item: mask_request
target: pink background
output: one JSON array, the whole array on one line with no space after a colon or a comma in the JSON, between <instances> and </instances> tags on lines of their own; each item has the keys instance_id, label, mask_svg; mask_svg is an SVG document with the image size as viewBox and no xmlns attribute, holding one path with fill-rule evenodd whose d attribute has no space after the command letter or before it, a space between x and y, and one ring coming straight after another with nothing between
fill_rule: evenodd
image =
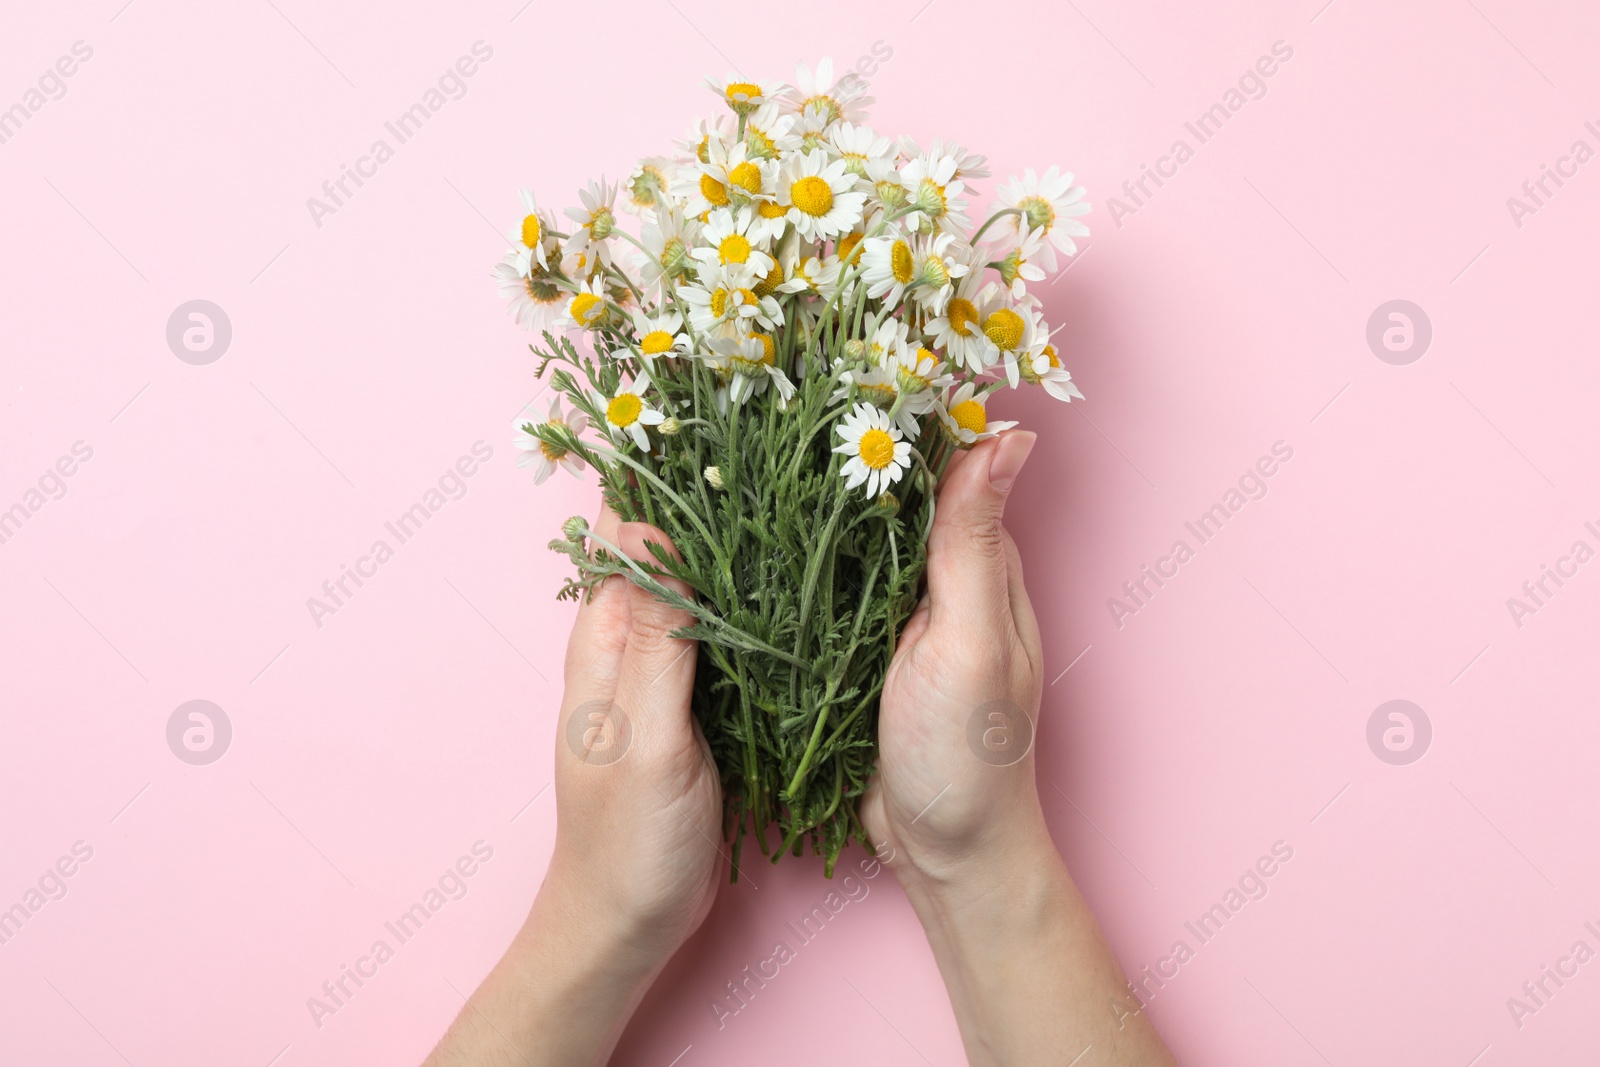
<instances>
[{"instance_id":1,"label":"pink background","mask_svg":"<svg viewBox=\"0 0 1600 1067\"><path fill-rule=\"evenodd\" d=\"M594 488L559 475L539 490L514 466L508 421L538 389L527 352L488 279L525 183L559 206L587 175L620 175L717 105L699 78L732 70L788 78L794 61L892 54L872 76L881 131L953 137L990 155L998 180L1028 164L1074 168L1095 205L1086 252L1044 297L1087 403L1005 402L1042 437L1010 515L1044 624L1049 664L1038 777L1055 836L1127 969L1155 966L1181 938L1197 951L1149 1001L1154 1020L1186 1064L1554 1064L1593 1054L1600 963L1589 962L1519 1027L1506 1002L1600 923L1600 818L1595 771L1600 564L1589 563L1519 627L1505 603L1600 521L1592 323L1600 164L1591 161L1518 227L1505 202L1600 124L1594 5L1477 0L1187 5L1026 2L978 8L948 0L780 5L674 0L580 12L541 1L392 6L101 0L10 8L0 38L0 107L8 107L80 39L94 54L0 150L4 359L0 510L17 503L80 440L94 453L1 549L0 909L18 902L80 840L94 855L0 952L0 1059L9 1064L323 1066L419 1061L519 924L551 850L553 712L570 607L552 600L564 565L543 547L563 517L595 508ZM829 889L810 859L733 886L632 1022L618 1064L963 1063L946 997L913 914L886 875L720 1031L709 1004ZM494 859L334 1015L314 1023L306 1003L480 840ZM335 214L315 225L305 204L480 39L493 58ZM314 625L306 604L481 439L494 456L338 613ZM1107 605L1279 440L1294 450L1268 485L1119 629ZM1156 160L1278 40L1294 56L1137 211L1112 220L1108 200ZM196 297L226 309L232 347L207 367L180 362L164 340L169 314ZM1423 359L1390 366L1366 345L1367 317L1393 298L1421 305L1435 334ZM192 767L167 748L167 718L193 698L221 705L234 733L222 760ZM1391 766L1367 746L1368 716L1396 697L1421 706L1434 733L1420 761ZM1280 840L1294 855L1208 945L1185 930Z\"/></svg>"}]
</instances>

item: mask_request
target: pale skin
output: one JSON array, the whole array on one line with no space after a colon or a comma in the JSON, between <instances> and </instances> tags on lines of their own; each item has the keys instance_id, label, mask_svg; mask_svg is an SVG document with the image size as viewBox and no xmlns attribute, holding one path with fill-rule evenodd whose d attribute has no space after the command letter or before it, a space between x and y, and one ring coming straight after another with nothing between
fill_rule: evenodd
<instances>
[{"instance_id":1,"label":"pale skin","mask_svg":"<svg viewBox=\"0 0 1600 1067\"><path fill-rule=\"evenodd\" d=\"M880 702L880 766L861 807L863 822L921 920L946 985L969 1062L975 1065L1066 1065L1083 1052L1078 1067L1162 1067L1176 1063L1125 986L1125 979L1047 831L1035 781L1033 753L1004 768L977 758L967 741L969 720L978 706L1015 707L1037 722L1043 673L1040 634L1024 585L1019 554L1001 522L1006 499L1034 442L1033 434L1013 430L958 457L942 481L930 546L926 594L902 633ZM611 578L580 609L568 647L556 762L557 837L548 871L525 924L423 1067L514 1067L606 1063L630 1016L665 963L706 918L725 870L719 779L689 705L696 659L692 643L669 636L689 618L623 579ZM583 759L564 740L568 716L591 701L613 702L630 716L631 744L612 764ZM595 531L636 559L649 561L646 540L667 544L661 531L604 513Z\"/></svg>"}]
</instances>

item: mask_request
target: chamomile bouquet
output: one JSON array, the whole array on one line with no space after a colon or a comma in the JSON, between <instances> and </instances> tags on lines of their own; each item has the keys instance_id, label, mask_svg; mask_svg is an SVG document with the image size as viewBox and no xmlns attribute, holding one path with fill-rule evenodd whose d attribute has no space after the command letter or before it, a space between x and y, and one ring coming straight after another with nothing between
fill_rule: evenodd
<instances>
[{"instance_id":1,"label":"chamomile bouquet","mask_svg":"<svg viewBox=\"0 0 1600 1067\"><path fill-rule=\"evenodd\" d=\"M998 388L1039 388L1064 402L1080 396L1051 339L1035 289L1076 247L1089 206L1070 173L1028 171L1000 186L992 213L975 229L967 205L987 161L950 141L891 140L867 125L866 84L852 73L836 81L829 60L797 70L796 84L707 81L724 111L698 122L674 154L645 157L622 183L591 182L561 216L544 209L526 189L510 252L493 270L518 324L542 333L537 370L551 394L515 421L523 461L541 483L556 469L597 471L605 501L622 517L662 527L681 555L634 562L575 517L551 545L577 567L558 595L576 599L608 576L622 575L693 614L685 635L699 640L694 709L720 768L736 875L746 832L773 861L810 843L830 872L841 848L864 835L856 809L875 763L877 703L897 637L918 597L939 474L951 456L1016 424L990 418L986 403ZM658 580L664 574L683 580L696 595L685 599Z\"/></svg>"}]
</instances>

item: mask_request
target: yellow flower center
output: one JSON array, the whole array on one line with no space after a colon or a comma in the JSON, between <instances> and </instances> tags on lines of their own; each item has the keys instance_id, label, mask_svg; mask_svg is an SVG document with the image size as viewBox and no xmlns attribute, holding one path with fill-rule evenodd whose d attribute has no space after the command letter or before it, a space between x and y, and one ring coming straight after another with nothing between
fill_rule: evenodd
<instances>
[{"instance_id":1,"label":"yellow flower center","mask_svg":"<svg viewBox=\"0 0 1600 1067\"><path fill-rule=\"evenodd\" d=\"M773 338L769 335L757 333L753 335L760 340L763 350L762 364L769 366L775 364L775 347Z\"/></svg>"},{"instance_id":2,"label":"yellow flower center","mask_svg":"<svg viewBox=\"0 0 1600 1067\"><path fill-rule=\"evenodd\" d=\"M972 335L971 325L977 320L977 309L970 301L957 297L951 299L947 307L946 316L953 332L963 337L967 337Z\"/></svg>"},{"instance_id":3,"label":"yellow flower center","mask_svg":"<svg viewBox=\"0 0 1600 1067\"><path fill-rule=\"evenodd\" d=\"M1047 200L1033 195L1022 200L1018 205L1027 224L1030 229L1049 231L1055 219L1055 212Z\"/></svg>"},{"instance_id":4,"label":"yellow flower center","mask_svg":"<svg viewBox=\"0 0 1600 1067\"><path fill-rule=\"evenodd\" d=\"M701 195L710 203L715 206L725 206L729 204L729 197L725 186L708 174L702 174L699 183Z\"/></svg>"},{"instance_id":5,"label":"yellow flower center","mask_svg":"<svg viewBox=\"0 0 1600 1067\"><path fill-rule=\"evenodd\" d=\"M762 218L772 219L785 217L787 209L782 205L771 201L761 201L757 207L758 213Z\"/></svg>"},{"instance_id":6,"label":"yellow flower center","mask_svg":"<svg viewBox=\"0 0 1600 1067\"><path fill-rule=\"evenodd\" d=\"M875 470L881 470L890 465L894 458L895 442L889 433L883 429L873 428L862 433L859 443L859 455L865 465Z\"/></svg>"},{"instance_id":7,"label":"yellow flower center","mask_svg":"<svg viewBox=\"0 0 1600 1067\"><path fill-rule=\"evenodd\" d=\"M757 281L753 288L753 292L758 298L772 295L784 280L782 267L775 262L773 266L764 277Z\"/></svg>"},{"instance_id":8,"label":"yellow flower center","mask_svg":"<svg viewBox=\"0 0 1600 1067\"><path fill-rule=\"evenodd\" d=\"M961 429L971 430L975 435L985 432L987 423L985 407L975 399L969 399L952 407L948 413Z\"/></svg>"},{"instance_id":9,"label":"yellow flower center","mask_svg":"<svg viewBox=\"0 0 1600 1067\"><path fill-rule=\"evenodd\" d=\"M902 240L897 240L892 244L890 260L892 273L896 281L902 284L907 284L912 280L914 264L912 254L908 244Z\"/></svg>"},{"instance_id":10,"label":"yellow flower center","mask_svg":"<svg viewBox=\"0 0 1600 1067\"><path fill-rule=\"evenodd\" d=\"M832 208L834 199L832 189L825 180L815 175L811 175L800 178L791 188L791 199L795 206L805 213L814 217L825 215Z\"/></svg>"},{"instance_id":11,"label":"yellow flower center","mask_svg":"<svg viewBox=\"0 0 1600 1067\"><path fill-rule=\"evenodd\" d=\"M726 85L725 96L730 103L745 103L761 95L760 86L752 83L737 82Z\"/></svg>"},{"instance_id":12,"label":"yellow flower center","mask_svg":"<svg viewBox=\"0 0 1600 1067\"><path fill-rule=\"evenodd\" d=\"M599 318L604 305L601 298L595 294L584 292L576 295L572 300L570 311L573 320L580 325L587 326Z\"/></svg>"},{"instance_id":13,"label":"yellow flower center","mask_svg":"<svg viewBox=\"0 0 1600 1067\"><path fill-rule=\"evenodd\" d=\"M761 182L761 176L759 168L753 163L743 162L734 167L729 173L729 181L753 194L760 192Z\"/></svg>"},{"instance_id":14,"label":"yellow flower center","mask_svg":"<svg viewBox=\"0 0 1600 1067\"><path fill-rule=\"evenodd\" d=\"M719 287L712 292L710 300L710 309L713 316L720 319L726 313L729 294L727 289Z\"/></svg>"},{"instance_id":15,"label":"yellow flower center","mask_svg":"<svg viewBox=\"0 0 1600 1067\"><path fill-rule=\"evenodd\" d=\"M836 252L843 263L850 264L860 256L857 247L863 239L863 233L853 232L842 236L837 243Z\"/></svg>"},{"instance_id":16,"label":"yellow flower center","mask_svg":"<svg viewBox=\"0 0 1600 1067\"><path fill-rule=\"evenodd\" d=\"M735 233L723 238L719 245L719 255L723 263L744 263L748 260L751 250L750 242L742 235Z\"/></svg>"},{"instance_id":17,"label":"yellow flower center","mask_svg":"<svg viewBox=\"0 0 1600 1067\"><path fill-rule=\"evenodd\" d=\"M1061 366L1057 350L1055 346L1047 344L1041 352L1047 357L1050 368L1060 368Z\"/></svg>"},{"instance_id":18,"label":"yellow flower center","mask_svg":"<svg viewBox=\"0 0 1600 1067\"><path fill-rule=\"evenodd\" d=\"M619 427L626 427L636 422L642 410L642 401L637 395L630 393L623 393L610 400L607 407L607 418L610 423Z\"/></svg>"},{"instance_id":19,"label":"yellow flower center","mask_svg":"<svg viewBox=\"0 0 1600 1067\"><path fill-rule=\"evenodd\" d=\"M708 134L702 137L696 149L696 156L701 163L709 163L709 146L710 135Z\"/></svg>"},{"instance_id":20,"label":"yellow flower center","mask_svg":"<svg viewBox=\"0 0 1600 1067\"><path fill-rule=\"evenodd\" d=\"M668 351L673 347L674 341L671 334L663 330L655 330L646 334L641 340L641 352L647 356L654 356Z\"/></svg>"},{"instance_id":21,"label":"yellow flower center","mask_svg":"<svg viewBox=\"0 0 1600 1067\"><path fill-rule=\"evenodd\" d=\"M568 455L568 451L545 440L539 439L539 448L544 457L552 462L558 461ZM547 425L554 426L564 426L565 424L559 420L547 420Z\"/></svg>"},{"instance_id":22,"label":"yellow flower center","mask_svg":"<svg viewBox=\"0 0 1600 1067\"><path fill-rule=\"evenodd\" d=\"M542 234L542 228L538 216L534 214L529 214L523 219L521 227L521 239L524 245L529 248L537 248Z\"/></svg>"},{"instance_id":23,"label":"yellow flower center","mask_svg":"<svg viewBox=\"0 0 1600 1067\"><path fill-rule=\"evenodd\" d=\"M1025 324L1021 316L1009 308L1001 308L990 314L983 324L983 332L1002 351L1015 350L1022 340Z\"/></svg>"}]
</instances>

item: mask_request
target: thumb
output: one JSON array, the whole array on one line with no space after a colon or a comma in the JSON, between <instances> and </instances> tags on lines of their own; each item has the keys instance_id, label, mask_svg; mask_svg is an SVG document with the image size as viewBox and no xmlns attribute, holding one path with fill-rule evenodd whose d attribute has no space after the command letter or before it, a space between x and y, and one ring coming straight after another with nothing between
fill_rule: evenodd
<instances>
[{"instance_id":1,"label":"thumb","mask_svg":"<svg viewBox=\"0 0 1600 1067\"><path fill-rule=\"evenodd\" d=\"M978 623L986 628L1006 624L1011 620L1006 539L1001 523L1008 495L1037 439L1035 433L1013 430L976 446L948 471L939 492L929 545L928 588L933 626Z\"/></svg>"},{"instance_id":2,"label":"thumb","mask_svg":"<svg viewBox=\"0 0 1600 1067\"><path fill-rule=\"evenodd\" d=\"M659 706L669 707L677 699L687 708L696 662L694 641L670 636L675 630L690 625L694 619L688 611L672 606L631 581L627 586L630 610L630 624L617 684L617 702L626 712L645 714ZM646 545L651 541L664 547L673 558L679 557L666 533L646 523L628 522L620 525L617 544L627 556L649 569L662 566ZM694 597L691 587L669 575L657 575L663 584L686 597Z\"/></svg>"}]
</instances>

